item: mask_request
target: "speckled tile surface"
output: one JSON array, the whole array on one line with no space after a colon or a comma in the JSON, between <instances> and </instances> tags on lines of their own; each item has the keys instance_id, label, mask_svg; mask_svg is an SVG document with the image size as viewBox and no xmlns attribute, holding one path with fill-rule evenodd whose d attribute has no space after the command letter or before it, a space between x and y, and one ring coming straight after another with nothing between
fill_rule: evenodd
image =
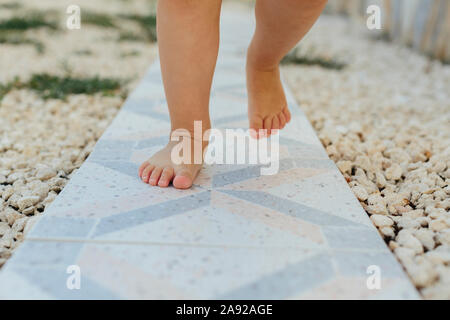
<instances>
[{"instance_id":1,"label":"speckled tile surface","mask_svg":"<svg viewBox=\"0 0 450 320\"><path fill-rule=\"evenodd\" d=\"M375 299L418 299L418 295L401 268L380 237L332 161L328 158L310 124L287 90L288 99L294 120L280 133L280 170L276 176L261 176L259 165L205 165L192 190L160 189L143 184L136 174L141 162L168 141L169 121L158 62L152 66L140 85L130 96L116 118L97 144L94 151L28 235L26 240L0 272L0 298L51 299L119 299L123 298L150 299ZM222 42L211 98L211 113L213 125L218 128L246 128L245 50L253 29L252 16L224 10L222 21ZM81 289L69 290L66 285L69 265L78 265L81 272ZM377 265L381 272L381 289L369 289L367 267Z\"/></svg>"}]
</instances>

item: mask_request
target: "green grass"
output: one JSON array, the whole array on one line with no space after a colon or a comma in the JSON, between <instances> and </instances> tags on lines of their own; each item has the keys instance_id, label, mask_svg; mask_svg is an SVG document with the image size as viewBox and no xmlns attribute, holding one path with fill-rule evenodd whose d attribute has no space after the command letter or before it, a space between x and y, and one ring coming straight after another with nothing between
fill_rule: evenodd
<instances>
[{"instance_id":1,"label":"green grass","mask_svg":"<svg viewBox=\"0 0 450 320\"><path fill-rule=\"evenodd\" d=\"M110 78L101 78L97 76L88 78L75 78L71 76L60 77L42 73L44 74L34 74L26 85L26 87L39 93L43 99L47 99L51 98L56 99L64 99L71 94L87 94L89 95L101 92L106 95L112 94L120 89L122 85L122 81Z\"/></svg>"},{"instance_id":2,"label":"green grass","mask_svg":"<svg viewBox=\"0 0 450 320\"><path fill-rule=\"evenodd\" d=\"M42 13L32 12L22 16L16 16L6 19L0 21L0 31L25 31L31 29L43 28L47 28L55 30L58 28L57 23L52 21L47 20Z\"/></svg>"},{"instance_id":3,"label":"green grass","mask_svg":"<svg viewBox=\"0 0 450 320\"><path fill-rule=\"evenodd\" d=\"M6 3L0 4L0 8L5 9L9 9L13 10L21 8L23 6L19 3L15 2L9 2L11 3Z\"/></svg>"},{"instance_id":4,"label":"green grass","mask_svg":"<svg viewBox=\"0 0 450 320\"><path fill-rule=\"evenodd\" d=\"M111 16L106 14L96 12L88 11L83 11L81 14L81 20L82 24L87 24L105 28L117 28L114 17Z\"/></svg>"},{"instance_id":5,"label":"green grass","mask_svg":"<svg viewBox=\"0 0 450 320\"><path fill-rule=\"evenodd\" d=\"M136 50L132 50L130 51L122 52L120 55L120 57L124 58L127 57L133 57L138 56L142 53L141 52Z\"/></svg>"},{"instance_id":6,"label":"green grass","mask_svg":"<svg viewBox=\"0 0 450 320\"><path fill-rule=\"evenodd\" d=\"M106 28L116 29L120 32L117 41L134 41L143 42L147 41L156 42L157 39L156 34L156 16L153 14L146 15L128 14L121 14L117 16L114 16L97 12L87 11L83 11L81 15L81 23ZM137 34L126 30L122 30L119 23L121 19L132 21L138 24L143 31L143 35Z\"/></svg>"},{"instance_id":7,"label":"green grass","mask_svg":"<svg viewBox=\"0 0 450 320\"><path fill-rule=\"evenodd\" d=\"M80 49L82 50L77 50L73 52L75 55L82 56L90 56L94 53L89 49Z\"/></svg>"},{"instance_id":8,"label":"green grass","mask_svg":"<svg viewBox=\"0 0 450 320\"><path fill-rule=\"evenodd\" d=\"M346 64L333 59L329 59L321 57L316 57L305 55L299 55L297 49L295 49L292 51L282 59L281 64L289 65L290 64L300 65L313 66L319 66L326 69L337 70L341 70L345 68Z\"/></svg>"},{"instance_id":9,"label":"green grass","mask_svg":"<svg viewBox=\"0 0 450 320\"><path fill-rule=\"evenodd\" d=\"M144 31L147 39L152 42L156 42L157 40L156 27L156 17L154 14L144 15L140 15L132 14L130 15L120 15L121 18L127 19L133 21L134 21L139 24Z\"/></svg>"},{"instance_id":10,"label":"green grass","mask_svg":"<svg viewBox=\"0 0 450 320\"><path fill-rule=\"evenodd\" d=\"M0 102L6 94L14 88L18 86L20 83L17 77L14 80L9 82L5 84L1 84L0 82Z\"/></svg>"},{"instance_id":11,"label":"green grass","mask_svg":"<svg viewBox=\"0 0 450 320\"><path fill-rule=\"evenodd\" d=\"M40 54L44 53L45 49L45 47L43 43L37 40L28 38L23 35L22 33L18 32L0 32L0 44L21 45L31 45L35 47L36 51Z\"/></svg>"},{"instance_id":12,"label":"green grass","mask_svg":"<svg viewBox=\"0 0 450 320\"><path fill-rule=\"evenodd\" d=\"M122 41L137 42L143 42L147 41L146 37L134 33L132 32L124 31L119 34L118 41Z\"/></svg>"},{"instance_id":13,"label":"green grass","mask_svg":"<svg viewBox=\"0 0 450 320\"><path fill-rule=\"evenodd\" d=\"M0 44L21 45L33 45L38 53L43 53L45 48L44 44L41 41L25 36L25 31L33 29L45 28L53 30L58 30L57 17L58 12L50 11L44 13L39 11L28 11L20 15L16 15L7 19L0 20Z\"/></svg>"},{"instance_id":14,"label":"green grass","mask_svg":"<svg viewBox=\"0 0 450 320\"><path fill-rule=\"evenodd\" d=\"M44 99L58 99L65 100L69 94L85 94L90 95L98 93L102 93L104 95L113 95L117 94L124 95L120 90L126 81L110 78L101 78L97 76L93 77L81 78L73 77L69 75L62 77L51 75L45 73L35 74L26 82L22 82L17 79L6 84L0 84L0 101L7 93L13 89L29 89L34 91L40 95Z\"/></svg>"}]
</instances>

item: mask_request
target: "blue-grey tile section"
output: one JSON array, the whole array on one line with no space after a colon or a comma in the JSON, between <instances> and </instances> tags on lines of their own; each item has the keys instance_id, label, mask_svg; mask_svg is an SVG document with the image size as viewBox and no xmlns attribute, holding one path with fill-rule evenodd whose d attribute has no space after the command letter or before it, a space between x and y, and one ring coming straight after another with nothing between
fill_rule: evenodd
<instances>
[{"instance_id":1,"label":"blue-grey tile section","mask_svg":"<svg viewBox=\"0 0 450 320\"><path fill-rule=\"evenodd\" d=\"M114 170L132 177L136 179L136 180L140 178L138 176L138 172L139 166L136 164L131 162L125 161L100 161L94 160L93 162L101 165L107 168Z\"/></svg>"},{"instance_id":2,"label":"blue-grey tile section","mask_svg":"<svg viewBox=\"0 0 450 320\"><path fill-rule=\"evenodd\" d=\"M11 268L8 271L23 275L24 279L40 290L46 295L59 300L116 300L122 298L100 285L93 280L83 274L82 269L81 269L79 282L80 286L79 288L68 286L67 283L71 274L67 272L68 265L57 268L45 268L33 266L20 266ZM17 297L23 299L27 297Z\"/></svg>"},{"instance_id":3,"label":"blue-grey tile section","mask_svg":"<svg viewBox=\"0 0 450 320\"><path fill-rule=\"evenodd\" d=\"M352 226L359 225L349 220L344 219L322 211L285 199L259 191L247 191L225 190L220 190L220 191L240 199L248 201L255 204L281 212L293 217L297 218L322 226Z\"/></svg>"},{"instance_id":4,"label":"blue-grey tile section","mask_svg":"<svg viewBox=\"0 0 450 320\"><path fill-rule=\"evenodd\" d=\"M269 165L252 165L236 170L232 170L222 173L215 174L213 177L213 188L218 188L226 186L232 184L260 177L261 175L261 168L268 166ZM279 172L291 169L295 167L295 160L291 159L283 159L279 161Z\"/></svg>"},{"instance_id":5,"label":"blue-grey tile section","mask_svg":"<svg viewBox=\"0 0 450 320\"><path fill-rule=\"evenodd\" d=\"M272 300L286 299L292 296L313 288L321 284L334 277L334 272L331 258L326 254L321 254L306 259L302 261L288 266L269 275L261 277L258 281L245 285L216 298L219 299L241 299L246 300L257 299Z\"/></svg>"},{"instance_id":6,"label":"blue-grey tile section","mask_svg":"<svg viewBox=\"0 0 450 320\"><path fill-rule=\"evenodd\" d=\"M387 249L386 245L380 236L375 232L373 232L372 228L361 226L360 228L356 228L349 226L337 227L332 227L326 226L322 228L322 232L331 248L339 249L352 248L356 249L379 250L385 250ZM352 237L348 237L348 233L352 233Z\"/></svg>"},{"instance_id":7,"label":"blue-grey tile section","mask_svg":"<svg viewBox=\"0 0 450 320\"><path fill-rule=\"evenodd\" d=\"M209 205L210 201L210 191L205 191L203 192L167 202L161 203L146 207L102 218L96 227L94 232L93 237L128 228L145 223L169 217L174 215L181 214L193 209Z\"/></svg>"},{"instance_id":8,"label":"blue-grey tile section","mask_svg":"<svg viewBox=\"0 0 450 320\"><path fill-rule=\"evenodd\" d=\"M43 267L60 268L62 265L66 267L74 264L84 245L82 242L68 242L38 241L32 241L26 240L21 246L19 250L15 253L13 259L8 262L7 266L12 265L28 266L30 268L39 267L39 266Z\"/></svg>"},{"instance_id":9,"label":"blue-grey tile section","mask_svg":"<svg viewBox=\"0 0 450 320\"><path fill-rule=\"evenodd\" d=\"M97 222L97 219L79 218L71 218L48 215L42 216L28 235L29 238L50 238L61 239L65 238L82 239L87 239Z\"/></svg>"},{"instance_id":10,"label":"blue-grey tile section","mask_svg":"<svg viewBox=\"0 0 450 320\"><path fill-rule=\"evenodd\" d=\"M394 256L388 250L380 251L351 251L337 250L332 253L337 264L338 272L343 275L366 277L369 275L367 270L369 266L376 266L380 268L382 278L383 277L400 279L404 273L401 266L396 261Z\"/></svg>"},{"instance_id":11,"label":"blue-grey tile section","mask_svg":"<svg viewBox=\"0 0 450 320\"><path fill-rule=\"evenodd\" d=\"M112 140L100 139L97 143L92 153L90 154L89 159L91 161L128 161L131 153L136 143L135 141L119 140Z\"/></svg>"}]
</instances>

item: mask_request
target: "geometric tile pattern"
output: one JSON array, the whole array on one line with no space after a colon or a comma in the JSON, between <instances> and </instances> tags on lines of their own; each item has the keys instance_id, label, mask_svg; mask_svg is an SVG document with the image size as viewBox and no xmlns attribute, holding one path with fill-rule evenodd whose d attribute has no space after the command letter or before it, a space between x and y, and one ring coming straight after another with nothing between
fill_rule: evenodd
<instances>
[{"instance_id":1,"label":"geometric tile pattern","mask_svg":"<svg viewBox=\"0 0 450 320\"><path fill-rule=\"evenodd\" d=\"M368 298L418 299L418 294L368 218L332 161L327 156L310 124L286 88L293 120L280 134L280 170L276 176L261 176L259 165L205 165L191 190L161 189L142 184L137 175L137 169L141 162L168 141L169 120L159 65L156 61L140 84L130 96L87 160L31 231L24 242L0 273L0 297L34 299L117 299L124 298L145 299L313 299ZM211 97L211 116L215 128L247 128L244 54L254 26L251 16L223 9L221 45ZM68 265L78 265L81 269L81 290L69 290L66 286ZM381 290L367 289L367 268L376 264L381 270Z\"/></svg>"}]
</instances>

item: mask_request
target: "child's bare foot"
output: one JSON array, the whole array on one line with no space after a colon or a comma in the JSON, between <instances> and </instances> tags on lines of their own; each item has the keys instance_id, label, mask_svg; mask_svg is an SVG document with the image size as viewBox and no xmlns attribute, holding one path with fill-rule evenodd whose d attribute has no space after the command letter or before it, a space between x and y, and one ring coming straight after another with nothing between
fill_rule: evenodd
<instances>
[{"instance_id":1,"label":"child's bare foot","mask_svg":"<svg viewBox=\"0 0 450 320\"><path fill-rule=\"evenodd\" d=\"M254 62L253 53L249 50L246 69L247 75L248 105L249 127L257 132L261 129L265 129L267 134L270 135L272 130L277 129L283 129L286 124L291 120L291 115L287 103L283 87L281 82L279 69L278 65L274 67L272 66L266 67Z\"/></svg>"},{"instance_id":2,"label":"child's bare foot","mask_svg":"<svg viewBox=\"0 0 450 320\"><path fill-rule=\"evenodd\" d=\"M187 189L191 187L203 164L195 164L193 160L194 150L194 142L191 143L191 153L192 157L191 164L175 164L172 160L172 151L175 146L181 142L171 141L165 147L156 153L148 160L141 165L139 169L139 176L143 182L147 183L153 186L168 187L171 182L175 188L182 189ZM207 143L203 143L202 154L207 146Z\"/></svg>"}]
</instances>

